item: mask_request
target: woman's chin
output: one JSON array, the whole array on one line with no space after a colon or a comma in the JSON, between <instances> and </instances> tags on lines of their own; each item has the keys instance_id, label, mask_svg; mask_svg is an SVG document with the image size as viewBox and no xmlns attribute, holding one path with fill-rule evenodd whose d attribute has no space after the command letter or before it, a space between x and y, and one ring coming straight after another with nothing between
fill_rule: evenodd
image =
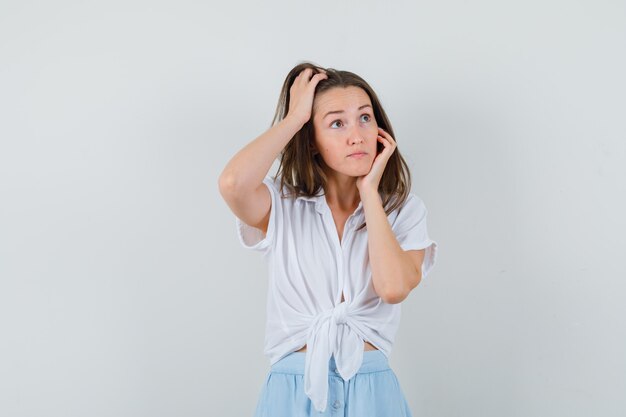
<instances>
[{"instance_id":1,"label":"woman's chin","mask_svg":"<svg viewBox=\"0 0 626 417\"><path fill-rule=\"evenodd\" d=\"M367 175L369 172L369 167L368 169L356 170L349 174L350 175L354 177L359 177Z\"/></svg>"}]
</instances>

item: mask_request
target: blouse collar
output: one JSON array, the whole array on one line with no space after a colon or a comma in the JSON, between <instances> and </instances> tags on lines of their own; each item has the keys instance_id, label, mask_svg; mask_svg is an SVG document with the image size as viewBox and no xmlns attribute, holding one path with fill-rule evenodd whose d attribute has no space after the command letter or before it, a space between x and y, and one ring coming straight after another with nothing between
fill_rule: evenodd
<instances>
[{"instance_id":1,"label":"blouse collar","mask_svg":"<svg viewBox=\"0 0 626 417\"><path fill-rule=\"evenodd\" d=\"M322 188L316 195L312 196L300 196L295 199L297 200L315 203L316 210L320 213L326 211L331 212L327 202ZM354 212L355 216L361 211L363 206L362 201L360 201L357 207Z\"/></svg>"}]
</instances>

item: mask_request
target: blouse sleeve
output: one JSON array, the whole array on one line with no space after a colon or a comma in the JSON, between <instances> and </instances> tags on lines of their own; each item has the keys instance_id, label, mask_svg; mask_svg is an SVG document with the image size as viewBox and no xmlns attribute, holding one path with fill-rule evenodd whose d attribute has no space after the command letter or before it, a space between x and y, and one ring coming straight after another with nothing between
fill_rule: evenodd
<instances>
[{"instance_id":1,"label":"blouse sleeve","mask_svg":"<svg viewBox=\"0 0 626 417\"><path fill-rule=\"evenodd\" d=\"M266 176L263 182L267 187L270 193L271 201L270 214L267 232L265 236L261 230L247 224L235 215L237 236L241 244L244 248L250 249L264 253L268 252L273 243L276 234L277 224L279 217L277 213L280 211L280 197L272 179L270 176Z\"/></svg>"},{"instance_id":2,"label":"blouse sleeve","mask_svg":"<svg viewBox=\"0 0 626 417\"><path fill-rule=\"evenodd\" d=\"M422 278L426 277L435 265L437 254L437 243L429 237L427 229L427 210L423 202L417 195L410 193L401 209L400 210L392 228L400 245L403 250L416 250L425 249L425 254L422 266Z\"/></svg>"}]
</instances>

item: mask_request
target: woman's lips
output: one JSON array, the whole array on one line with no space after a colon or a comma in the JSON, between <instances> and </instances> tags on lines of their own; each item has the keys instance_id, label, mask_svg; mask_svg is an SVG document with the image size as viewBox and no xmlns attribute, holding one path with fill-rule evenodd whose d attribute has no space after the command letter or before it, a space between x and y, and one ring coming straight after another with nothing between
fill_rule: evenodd
<instances>
[{"instance_id":1,"label":"woman's lips","mask_svg":"<svg viewBox=\"0 0 626 417\"><path fill-rule=\"evenodd\" d=\"M367 155L366 153L360 152L359 153L355 153L348 156L350 157L357 158L361 158Z\"/></svg>"}]
</instances>

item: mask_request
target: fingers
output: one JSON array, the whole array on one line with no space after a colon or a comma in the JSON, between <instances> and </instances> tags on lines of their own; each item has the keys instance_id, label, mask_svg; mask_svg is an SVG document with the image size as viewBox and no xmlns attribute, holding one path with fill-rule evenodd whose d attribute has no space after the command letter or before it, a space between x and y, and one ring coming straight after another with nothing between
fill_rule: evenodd
<instances>
[{"instance_id":1,"label":"fingers","mask_svg":"<svg viewBox=\"0 0 626 417\"><path fill-rule=\"evenodd\" d=\"M297 76L290 88L290 92L293 97L303 95L308 95L312 94L316 87L319 82L324 79L328 78L328 75L324 72L315 73L311 78L310 75L313 70L312 68L306 68Z\"/></svg>"},{"instance_id":2,"label":"fingers","mask_svg":"<svg viewBox=\"0 0 626 417\"><path fill-rule=\"evenodd\" d=\"M386 131L379 127L378 128L379 132L379 136L380 136L388 140L392 143L395 143L395 141L390 134L386 132Z\"/></svg>"},{"instance_id":3,"label":"fingers","mask_svg":"<svg viewBox=\"0 0 626 417\"><path fill-rule=\"evenodd\" d=\"M324 73L317 73L311 78L310 83L310 84L314 86L322 80L328 78L328 75Z\"/></svg>"},{"instance_id":4,"label":"fingers","mask_svg":"<svg viewBox=\"0 0 626 417\"><path fill-rule=\"evenodd\" d=\"M310 80L311 76L312 69L310 68L306 68L300 72L293 83L298 82L302 84L305 83Z\"/></svg>"},{"instance_id":5,"label":"fingers","mask_svg":"<svg viewBox=\"0 0 626 417\"><path fill-rule=\"evenodd\" d=\"M392 154L395 150L397 145L395 141L390 134L383 130L382 128L378 127L379 133L379 134L377 139L382 142L386 150L387 148L391 149Z\"/></svg>"},{"instance_id":6,"label":"fingers","mask_svg":"<svg viewBox=\"0 0 626 417\"><path fill-rule=\"evenodd\" d=\"M311 78L311 73L313 72L313 68L306 68L302 70L296 78L294 82L298 82L305 85L309 85L307 84L314 81L318 82L322 79L327 78L326 70L321 69L315 74Z\"/></svg>"},{"instance_id":7,"label":"fingers","mask_svg":"<svg viewBox=\"0 0 626 417\"><path fill-rule=\"evenodd\" d=\"M311 118L312 107L314 99L314 92L317 84L322 80L329 77L328 76L325 71L321 69L311 77L311 74L314 72L315 68L308 67L301 71L294 80L290 88L290 98L288 114L294 114L305 122Z\"/></svg>"}]
</instances>

